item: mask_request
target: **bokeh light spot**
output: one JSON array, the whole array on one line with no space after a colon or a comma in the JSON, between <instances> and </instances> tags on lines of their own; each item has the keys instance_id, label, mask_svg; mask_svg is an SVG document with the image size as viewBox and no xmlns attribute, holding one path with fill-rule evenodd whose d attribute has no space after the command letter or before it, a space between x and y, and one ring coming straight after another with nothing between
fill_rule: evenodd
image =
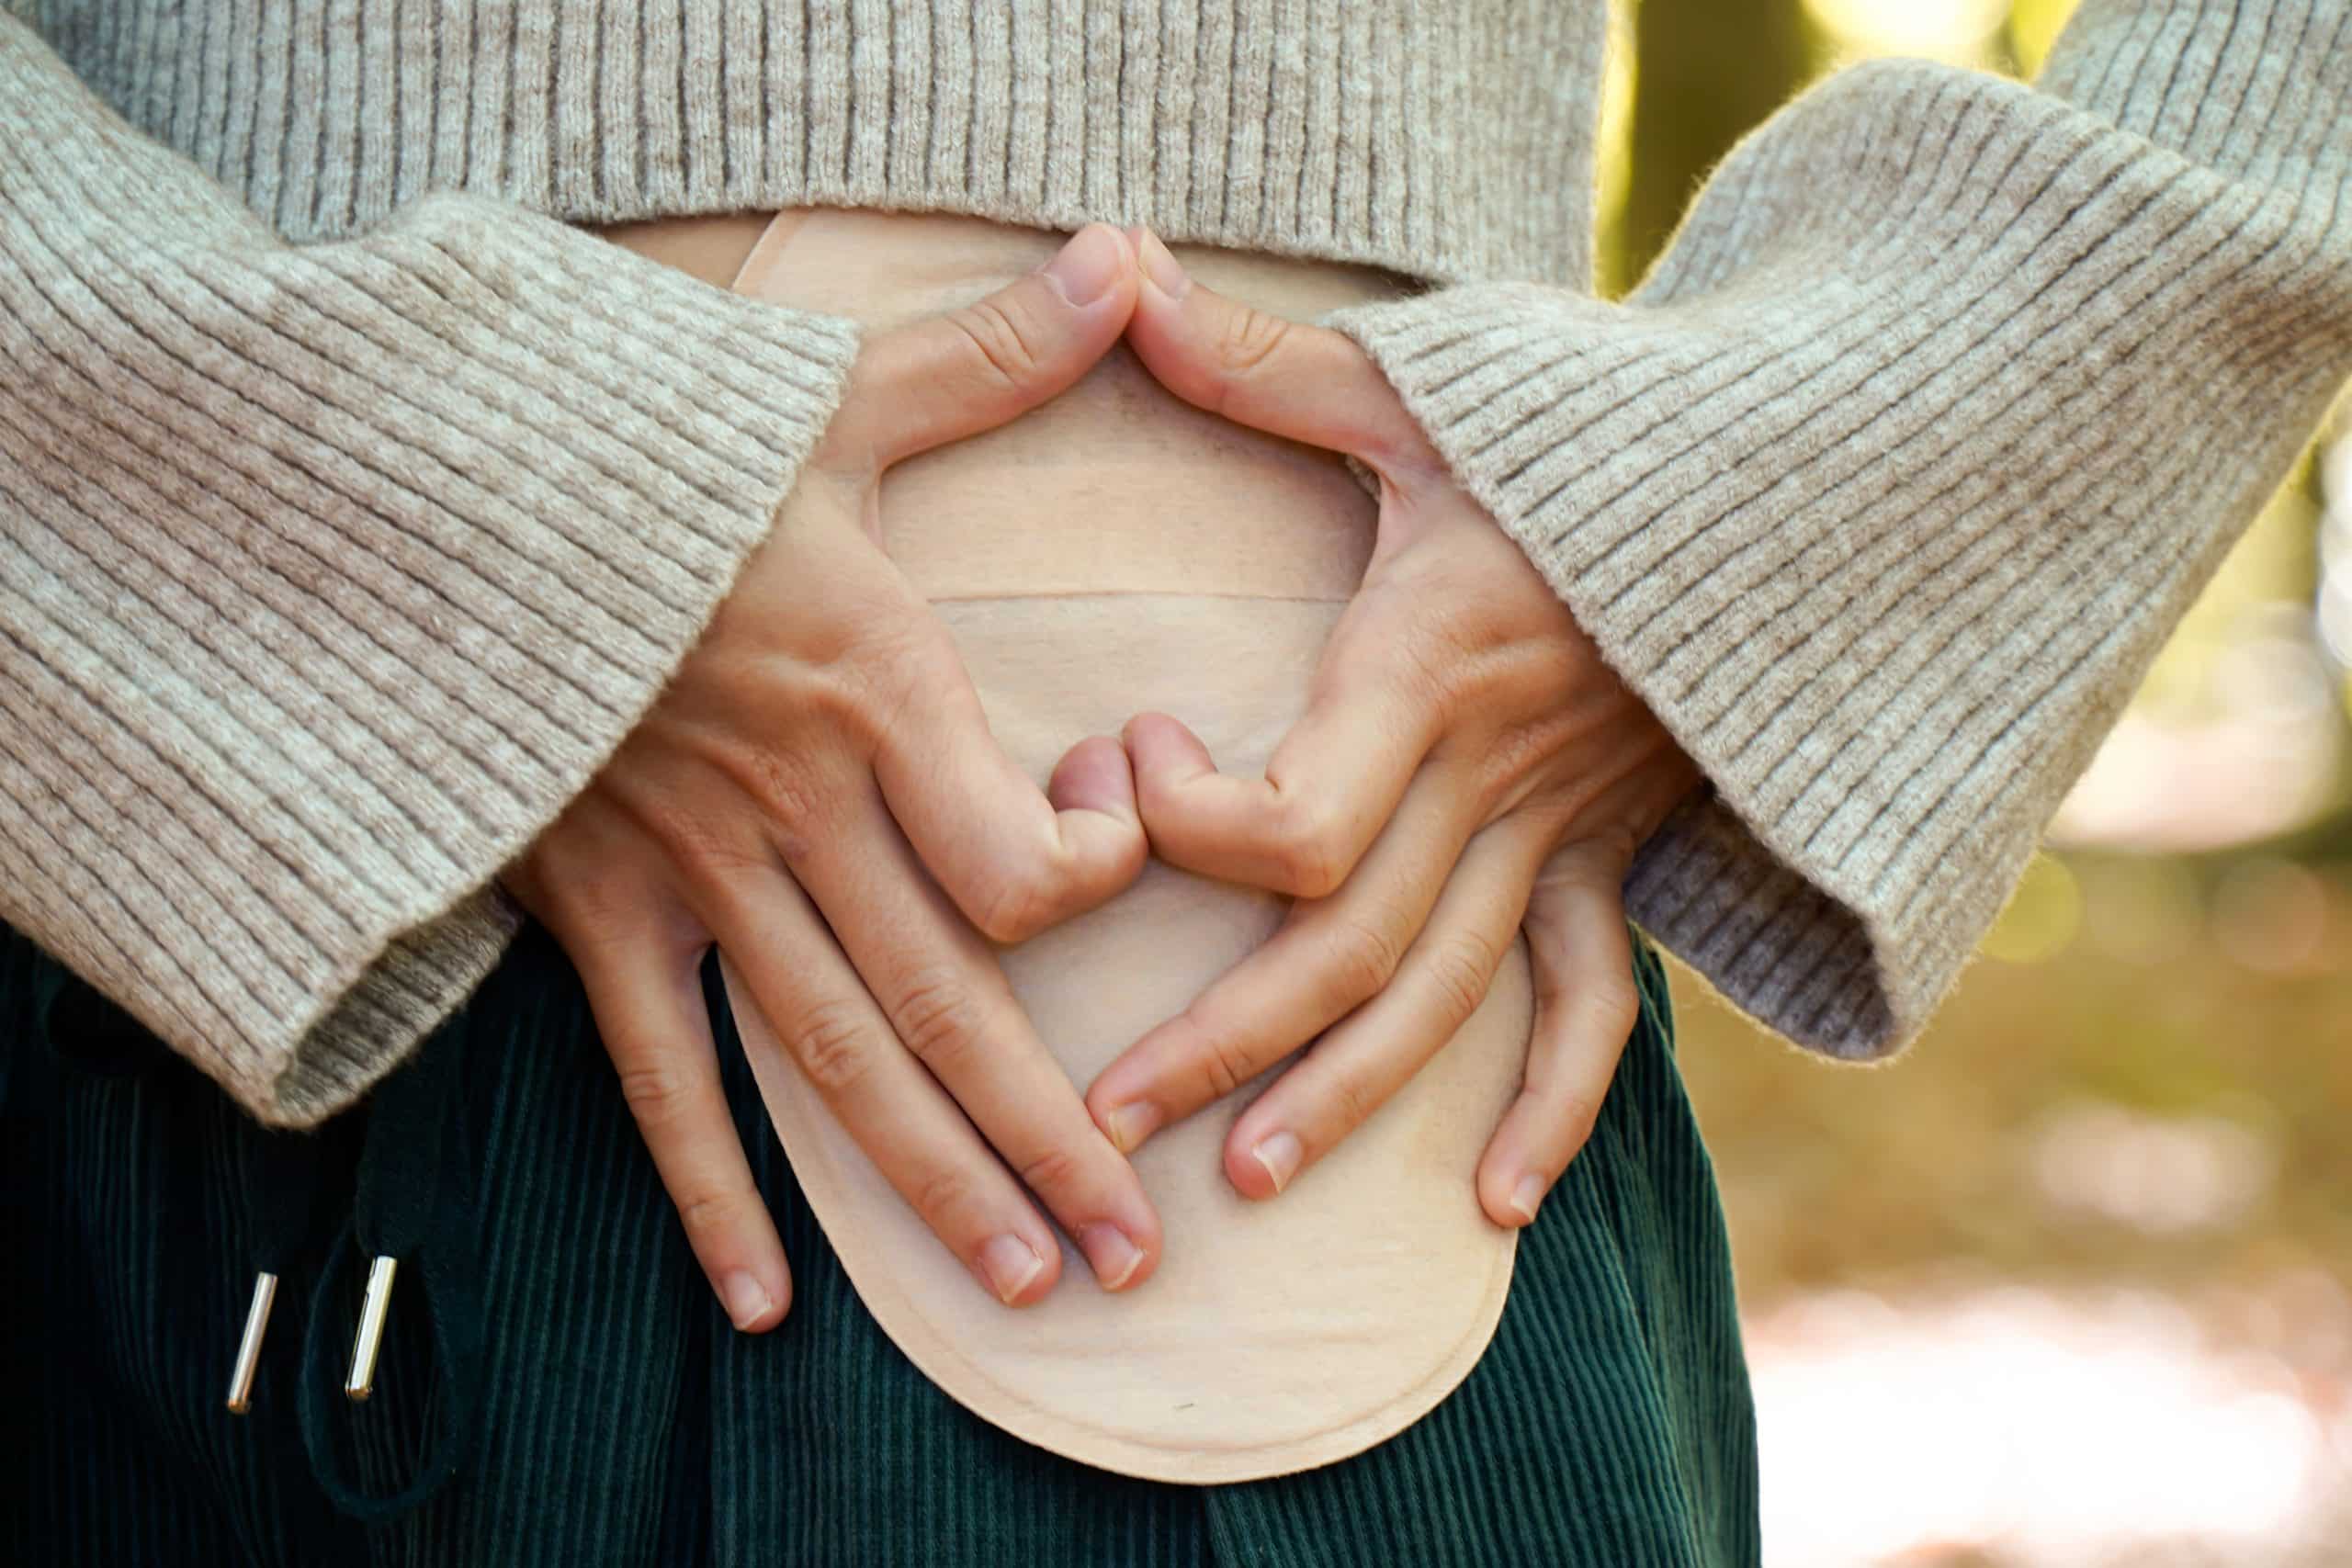
<instances>
[{"instance_id":1,"label":"bokeh light spot","mask_svg":"<svg viewBox=\"0 0 2352 1568\"><path fill-rule=\"evenodd\" d=\"M2203 935L2203 908L2198 880L2180 860L2166 857L2130 856L2091 862L2079 871L2085 892L2084 936L2101 953L2130 963L2154 966L2190 955Z\"/></svg>"},{"instance_id":2,"label":"bokeh light spot","mask_svg":"<svg viewBox=\"0 0 2352 1568\"><path fill-rule=\"evenodd\" d=\"M2084 900L2078 880L2061 860L2046 853L2034 856L1999 919L1984 939L1980 949L1985 955L2011 964L2037 964L2053 957L2064 950L2080 929Z\"/></svg>"},{"instance_id":3,"label":"bokeh light spot","mask_svg":"<svg viewBox=\"0 0 2352 1568\"><path fill-rule=\"evenodd\" d=\"M2282 860L2260 859L2232 868L2216 889L2211 913L2214 941L2226 955L2244 967L2264 974L2286 974L2304 968L2316 956L2328 932L2330 898L2324 879L2310 868Z\"/></svg>"},{"instance_id":4,"label":"bokeh light spot","mask_svg":"<svg viewBox=\"0 0 2352 1568\"><path fill-rule=\"evenodd\" d=\"M2010 44L2021 73L2029 78L2038 73L2063 28L2075 8L2077 0L2017 0L2010 9L2009 28Z\"/></svg>"},{"instance_id":5,"label":"bokeh light spot","mask_svg":"<svg viewBox=\"0 0 2352 1568\"><path fill-rule=\"evenodd\" d=\"M2009 14L2007 0L1806 0L1806 6L1823 28L1856 53L1923 56L1960 63L1981 63Z\"/></svg>"}]
</instances>

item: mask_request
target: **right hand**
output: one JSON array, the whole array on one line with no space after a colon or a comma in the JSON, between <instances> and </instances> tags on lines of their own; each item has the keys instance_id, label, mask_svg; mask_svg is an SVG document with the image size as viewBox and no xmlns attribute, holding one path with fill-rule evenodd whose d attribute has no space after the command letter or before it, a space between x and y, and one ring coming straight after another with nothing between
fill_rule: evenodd
<instances>
[{"instance_id":1,"label":"right hand","mask_svg":"<svg viewBox=\"0 0 2352 1568\"><path fill-rule=\"evenodd\" d=\"M609 1055L696 1256L737 1328L762 1331L785 1315L791 1280L775 1227L754 1185L723 1093L697 971L713 942L729 955L810 1085L904 1199L990 1291L1011 1305L1035 1303L1056 1283L1061 1250L1022 1184L1044 1202L1108 1289L1140 1283L1157 1264L1161 1227L1131 1168L1102 1134L1019 1008L985 939L1014 942L1101 902L1131 883L1148 857L1125 752L1114 739L1085 739L1063 757L1045 794L997 747L946 629L880 548L876 481L892 463L1012 421L1075 383L1121 337L1137 291L1132 249L1115 228L1086 229L1046 265L978 304L870 338L852 371L847 395L761 547L666 691L588 788L506 873L507 887L556 936L581 974Z\"/></svg>"}]
</instances>

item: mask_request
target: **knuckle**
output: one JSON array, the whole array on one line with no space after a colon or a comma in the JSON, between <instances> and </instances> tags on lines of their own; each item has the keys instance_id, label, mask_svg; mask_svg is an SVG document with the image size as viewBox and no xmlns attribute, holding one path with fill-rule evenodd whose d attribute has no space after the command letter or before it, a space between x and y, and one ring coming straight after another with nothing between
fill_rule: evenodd
<instances>
[{"instance_id":1,"label":"knuckle","mask_svg":"<svg viewBox=\"0 0 2352 1568\"><path fill-rule=\"evenodd\" d=\"M1379 993L1390 982L1402 960L1402 947L1388 922L1378 919L1356 918L1342 921L1330 936L1323 967L1329 1000L1344 1011Z\"/></svg>"},{"instance_id":2,"label":"knuckle","mask_svg":"<svg viewBox=\"0 0 2352 1568\"><path fill-rule=\"evenodd\" d=\"M938 746L940 714L952 722L966 719L985 727L985 718L970 688L963 660L944 626L927 613L914 617L886 616L887 625L877 624L842 673L827 718L834 732L845 737L861 760L882 754L906 757L919 748ZM913 722L918 715L933 716L927 723Z\"/></svg>"},{"instance_id":3,"label":"knuckle","mask_svg":"<svg viewBox=\"0 0 2352 1568\"><path fill-rule=\"evenodd\" d=\"M582 860L545 877L536 885L545 922L560 931L568 944L602 955L628 950L640 938L648 910L667 901L645 877L631 870L594 860Z\"/></svg>"},{"instance_id":4,"label":"knuckle","mask_svg":"<svg viewBox=\"0 0 2352 1568\"><path fill-rule=\"evenodd\" d=\"M1502 795L1539 784L1547 768L1574 739L1573 727L1555 712L1501 726L1486 738L1477 761L1481 783L1492 795Z\"/></svg>"},{"instance_id":5,"label":"knuckle","mask_svg":"<svg viewBox=\"0 0 2352 1568\"><path fill-rule=\"evenodd\" d=\"M1359 1127L1379 1109L1383 1097L1377 1085L1358 1071L1338 1073L1330 1080L1328 1092L1330 1105L1337 1113L1340 1126L1349 1129Z\"/></svg>"},{"instance_id":6,"label":"knuckle","mask_svg":"<svg viewBox=\"0 0 2352 1568\"><path fill-rule=\"evenodd\" d=\"M1214 1099L1221 1100L1235 1093L1256 1074L1256 1066L1246 1047L1238 1042L1221 1037L1212 1037L1205 1042L1200 1059L1200 1065Z\"/></svg>"},{"instance_id":7,"label":"knuckle","mask_svg":"<svg viewBox=\"0 0 2352 1568\"><path fill-rule=\"evenodd\" d=\"M1285 809L1279 842L1280 863L1295 896L1311 898L1326 897L1343 884L1349 869L1340 824L1333 808L1319 799L1302 800Z\"/></svg>"},{"instance_id":8,"label":"knuckle","mask_svg":"<svg viewBox=\"0 0 2352 1568\"><path fill-rule=\"evenodd\" d=\"M1501 694L1516 712L1563 716L1572 710L1588 664L1572 645L1566 644L1545 625L1529 628L1513 628L1498 682Z\"/></svg>"},{"instance_id":9,"label":"knuckle","mask_svg":"<svg viewBox=\"0 0 2352 1568\"><path fill-rule=\"evenodd\" d=\"M625 1101L641 1129L650 1134L674 1127L687 1114L692 1097L692 1077L671 1062L656 1060L633 1065L619 1071L619 1085Z\"/></svg>"},{"instance_id":10,"label":"knuckle","mask_svg":"<svg viewBox=\"0 0 2352 1568\"><path fill-rule=\"evenodd\" d=\"M1081 1162L1069 1151L1057 1148L1046 1150L1023 1164L1018 1171L1022 1179L1029 1190L1042 1196L1066 1191L1078 1182L1081 1175Z\"/></svg>"},{"instance_id":11,"label":"knuckle","mask_svg":"<svg viewBox=\"0 0 2352 1568\"><path fill-rule=\"evenodd\" d=\"M903 694L914 683L921 652L921 636L899 624L900 617L878 609L825 649L822 658L796 671L790 692L764 718L763 743L756 755L782 781L797 782L803 790L820 787L839 770L843 757L864 758L903 702Z\"/></svg>"},{"instance_id":12,"label":"knuckle","mask_svg":"<svg viewBox=\"0 0 2352 1568\"><path fill-rule=\"evenodd\" d=\"M837 1093L853 1088L871 1067L872 1051L868 1030L856 1010L845 1002L821 1002L809 1007L796 1021L786 1038L787 1047L802 1072L821 1092Z\"/></svg>"},{"instance_id":13,"label":"knuckle","mask_svg":"<svg viewBox=\"0 0 2352 1568\"><path fill-rule=\"evenodd\" d=\"M964 666L952 640L940 623L927 615L878 616L862 634L854 654L860 679L843 682L840 701L846 710L844 719L856 726L871 725L876 709L888 711L902 705L907 694L959 682Z\"/></svg>"},{"instance_id":14,"label":"knuckle","mask_svg":"<svg viewBox=\"0 0 2352 1568\"><path fill-rule=\"evenodd\" d=\"M1249 306L1233 310L1220 325L1216 347L1218 360L1230 374L1245 375L1261 367L1282 349L1291 332L1291 323L1282 317Z\"/></svg>"},{"instance_id":15,"label":"knuckle","mask_svg":"<svg viewBox=\"0 0 2352 1568\"><path fill-rule=\"evenodd\" d=\"M1007 391L1021 389L1034 375L1040 358L1025 322L1001 299L989 299L952 310L947 319L961 332L976 353L975 369Z\"/></svg>"},{"instance_id":16,"label":"knuckle","mask_svg":"<svg viewBox=\"0 0 2352 1568\"><path fill-rule=\"evenodd\" d=\"M1583 836L1597 862L1591 878L1598 886L1612 890L1621 888L1641 847L1642 840L1634 824L1614 818L1587 829Z\"/></svg>"},{"instance_id":17,"label":"knuckle","mask_svg":"<svg viewBox=\"0 0 2352 1568\"><path fill-rule=\"evenodd\" d=\"M770 841L788 865L802 863L810 846L829 839L840 810L841 792L826 787L810 769L778 751L763 756L757 764L753 795L768 820Z\"/></svg>"},{"instance_id":18,"label":"knuckle","mask_svg":"<svg viewBox=\"0 0 2352 1568\"><path fill-rule=\"evenodd\" d=\"M1437 993L1448 1019L1456 1025L1475 1012L1485 998L1500 957L1498 948L1481 934L1470 931L1453 932L1433 942L1426 961L1428 980Z\"/></svg>"},{"instance_id":19,"label":"knuckle","mask_svg":"<svg viewBox=\"0 0 2352 1568\"><path fill-rule=\"evenodd\" d=\"M1612 1044L1620 1043L1631 1034L1639 1017L1639 998L1630 979L1613 974L1588 982L1581 989L1580 1004L1589 1025L1598 1038Z\"/></svg>"},{"instance_id":20,"label":"knuckle","mask_svg":"<svg viewBox=\"0 0 2352 1568\"><path fill-rule=\"evenodd\" d=\"M970 1055L980 1038L979 1010L959 976L935 971L916 975L898 996L889 1014L894 1029L906 1050L936 1074L949 1071Z\"/></svg>"},{"instance_id":21,"label":"knuckle","mask_svg":"<svg viewBox=\"0 0 2352 1568\"><path fill-rule=\"evenodd\" d=\"M967 1172L953 1166L936 1168L922 1176L911 1197L915 1209L932 1229L944 1234L957 1216L969 1209L976 1195L976 1185Z\"/></svg>"},{"instance_id":22,"label":"knuckle","mask_svg":"<svg viewBox=\"0 0 2352 1568\"><path fill-rule=\"evenodd\" d=\"M1205 1019L1196 1010L1186 1015L1193 1037L1184 1058L1207 1089L1207 1099L1214 1100L1228 1097L1256 1075L1257 1068L1247 1043L1225 1027Z\"/></svg>"},{"instance_id":23,"label":"knuckle","mask_svg":"<svg viewBox=\"0 0 2352 1568\"><path fill-rule=\"evenodd\" d=\"M895 633L876 626L856 634L864 640L842 649L840 660L808 673L794 691L786 728L799 745L789 750L778 747L769 752L782 761L820 737L846 737L860 740L869 739L876 727L876 688L888 685L909 654Z\"/></svg>"},{"instance_id":24,"label":"knuckle","mask_svg":"<svg viewBox=\"0 0 2352 1568\"><path fill-rule=\"evenodd\" d=\"M768 846L746 820L682 802L650 804L643 808L648 830L672 862L693 880L705 886L731 880L746 873L764 869L772 863Z\"/></svg>"},{"instance_id":25,"label":"knuckle","mask_svg":"<svg viewBox=\"0 0 2352 1568\"><path fill-rule=\"evenodd\" d=\"M690 1239L696 1241L712 1239L723 1235L732 1228L737 1206L728 1198L714 1192L697 1192L676 1196L673 1201L681 1222Z\"/></svg>"},{"instance_id":26,"label":"knuckle","mask_svg":"<svg viewBox=\"0 0 2352 1568\"><path fill-rule=\"evenodd\" d=\"M1435 592L1418 596L1394 645L1395 665L1389 677L1423 704L1451 719L1474 699L1491 696L1492 669L1476 644L1475 635L1455 617L1442 612L1447 598Z\"/></svg>"},{"instance_id":27,"label":"knuckle","mask_svg":"<svg viewBox=\"0 0 2352 1568\"><path fill-rule=\"evenodd\" d=\"M1017 942L1051 924L1057 901L1052 879L1045 868L1033 861L999 871L978 898L974 922L989 940L1005 943Z\"/></svg>"}]
</instances>

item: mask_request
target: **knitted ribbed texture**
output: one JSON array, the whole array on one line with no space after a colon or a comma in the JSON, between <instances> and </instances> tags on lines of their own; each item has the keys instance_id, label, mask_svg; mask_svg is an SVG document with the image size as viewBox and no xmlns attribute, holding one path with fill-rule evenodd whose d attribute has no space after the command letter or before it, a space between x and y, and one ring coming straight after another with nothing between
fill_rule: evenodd
<instances>
[{"instance_id":1,"label":"knitted ribbed texture","mask_svg":"<svg viewBox=\"0 0 2352 1568\"><path fill-rule=\"evenodd\" d=\"M0 908L271 1118L314 1119L347 1100L481 976L506 927L487 879L584 781L676 662L766 522L836 393L850 339L841 325L729 299L547 222L823 202L951 209L1061 228L1095 217L1147 222L1171 237L1380 265L1458 287L1347 317L1449 457L1705 768L1714 788L1651 842L1630 885L1634 912L1730 996L1781 1031L1843 1055L1875 1055L1913 1032L1948 986L2153 649L2289 461L2352 360L2352 51L2346 0L2086 0L2041 92L1921 63L1859 67L1799 101L1735 153L1649 282L1623 307L1585 297L1603 6L1292 0L629 6L11 0L148 142L100 107L26 27L0 19Z\"/></svg>"},{"instance_id":2,"label":"knitted ribbed texture","mask_svg":"<svg viewBox=\"0 0 2352 1568\"><path fill-rule=\"evenodd\" d=\"M580 0L350 0L330 6L276 0L4 0L33 17L63 57L133 125L183 151L292 239L343 236L433 189L475 190L574 221L824 205L955 211L1064 230L1095 220L1149 223L1165 237L1384 265L1415 276L1582 281L1589 268L1591 162L1606 7L1599 1L1420 0L694 0L597 6Z\"/></svg>"},{"instance_id":3,"label":"knitted ribbed texture","mask_svg":"<svg viewBox=\"0 0 2352 1568\"><path fill-rule=\"evenodd\" d=\"M741 300L544 219L467 195L430 197L364 240L292 249L175 155L123 130L20 24L0 26L0 907L270 1120L304 1122L345 1105L481 980L513 923L488 880L577 793L658 692L767 527L834 401L854 344L849 325Z\"/></svg>"},{"instance_id":4,"label":"knitted ribbed texture","mask_svg":"<svg viewBox=\"0 0 2352 1568\"><path fill-rule=\"evenodd\" d=\"M2041 91L1922 62L1871 62L1832 79L1750 137L1715 176L1656 271L1623 306L1527 286L1476 285L1353 310L1339 320L1371 351L1468 487L1522 544L1611 659L1704 768L1713 788L1648 845L1628 887L1634 915L1743 1007L1798 1041L1846 1057L1877 1056L1916 1032L1955 978L2056 807L2185 606L2286 471L2352 365L2352 7L2338 0L2086 0L2052 61Z\"/></svg>"}]
</instances>

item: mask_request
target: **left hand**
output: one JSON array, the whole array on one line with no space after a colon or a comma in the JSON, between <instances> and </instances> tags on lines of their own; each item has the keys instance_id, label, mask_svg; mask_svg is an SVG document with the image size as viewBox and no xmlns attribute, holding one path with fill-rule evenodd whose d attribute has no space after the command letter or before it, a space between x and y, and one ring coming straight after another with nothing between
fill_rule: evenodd
<instances>
[{"instance_id":1,"label":"left hand","mask_svg":"<svg viewBox=\"0 0 2352 1568\"><path fill-rule=\"evenodd\" d=\"M1146 280L1127 332L1130 347L1176 396L1236 423L1354 457L1380 479L1378 534L1366 575L1322 654L1306 713L1273 752L1261 781L1222 775L1198 739L1172 716L1139 715L1125 730L1144 825L1159 857L1197 873L1289 894L1298 901L1270 941L1102 1071L1087 1092L1089 1111L1124 1152L1314 1043L1237 1121L1224 1150L1227 1177L1245 1197L1272 1198L1399 1089L1476 1010L1522 923L1528 937L1537 1006L1522 1089L1483 1155L1476 1183L1482 1210L1498 1225L1524 1225L1588 1135L1638 1010L1621 892L1635 850L1699 782L1698 770L1613 671L1521 548L1453 479L1366 354L1340 333L1274 318L1192 283L1158 239L1137 233Z\"/></svg>"}]
</instances>

